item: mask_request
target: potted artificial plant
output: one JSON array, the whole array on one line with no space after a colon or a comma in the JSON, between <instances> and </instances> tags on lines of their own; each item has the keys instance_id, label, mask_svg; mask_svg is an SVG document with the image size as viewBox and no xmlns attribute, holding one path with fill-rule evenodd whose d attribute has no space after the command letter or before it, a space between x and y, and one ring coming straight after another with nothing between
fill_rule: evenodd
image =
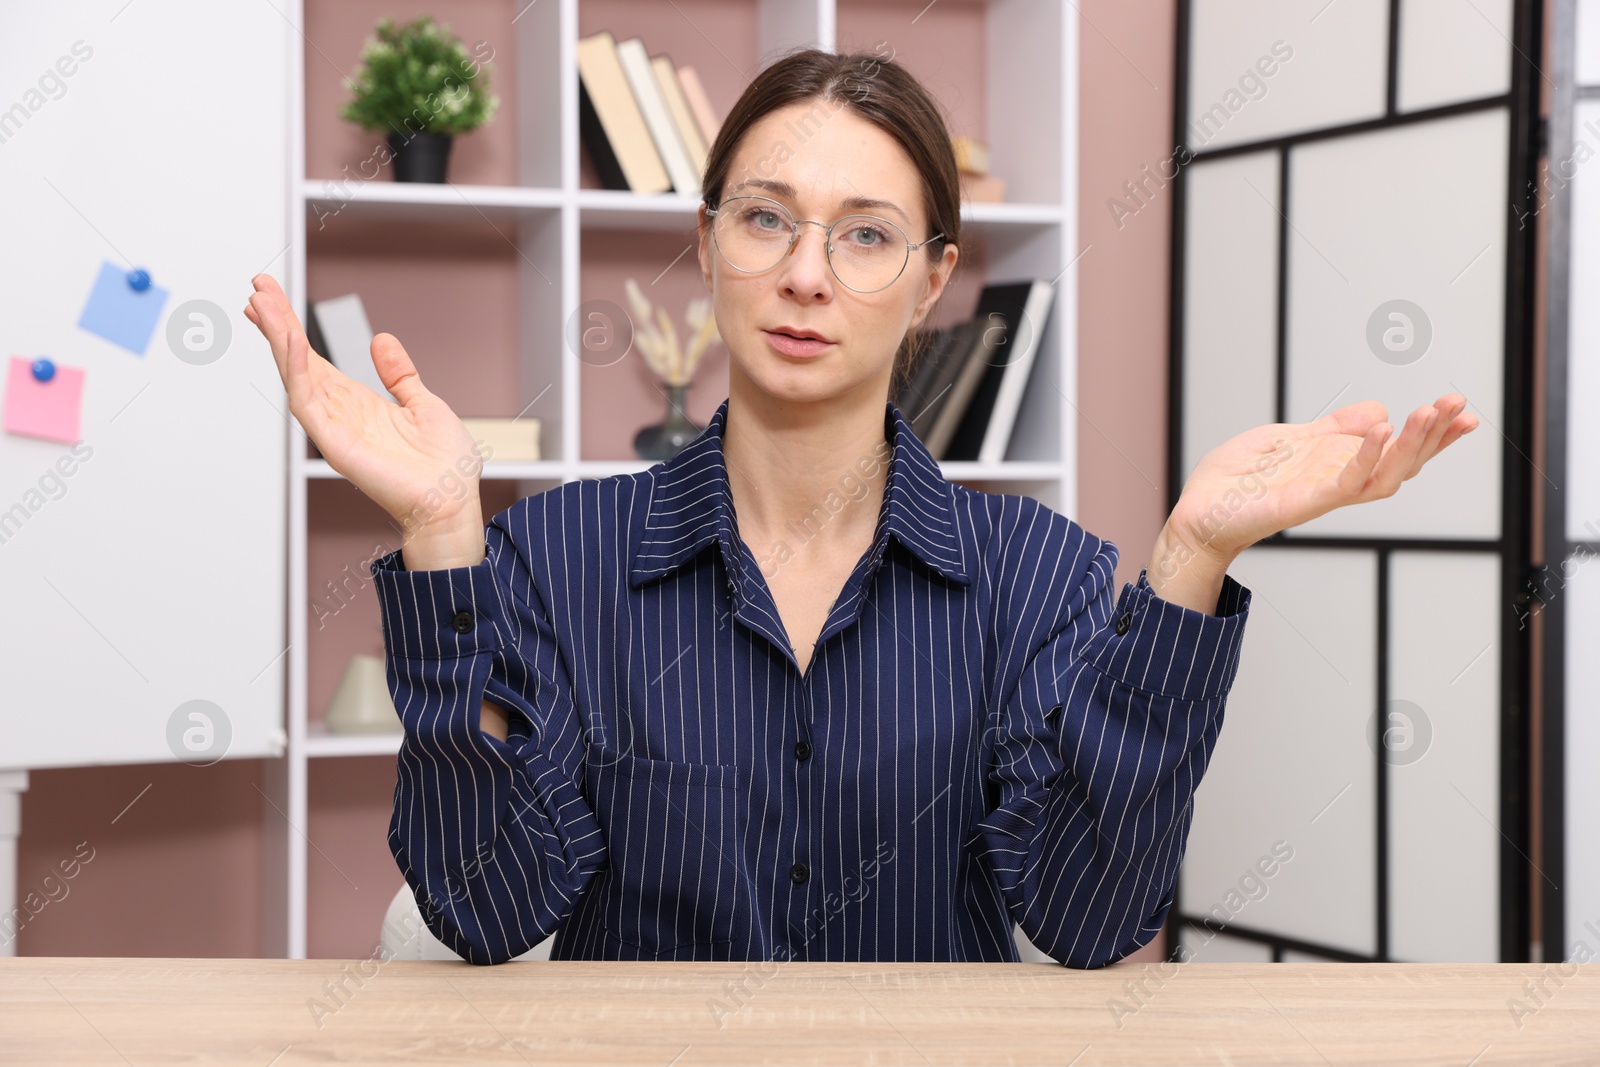
<instances>
[{"instance_id":1,"label":"potted artificial plant","mask_svg":"<svg viewBox=\"0 0 1600 1067\"><path fill-rule=\"evenodd\" d=\"M387 132L396 181L444 182L452 136L472 131L490 120L499 102L488 90L487 66L478 62L448 28L424 16L401 26L388 17L379 20L375 34L367 40L356 76L345 83L354 96L340 111L341 117L371 131Z\"/></svg>"}]
</instances>

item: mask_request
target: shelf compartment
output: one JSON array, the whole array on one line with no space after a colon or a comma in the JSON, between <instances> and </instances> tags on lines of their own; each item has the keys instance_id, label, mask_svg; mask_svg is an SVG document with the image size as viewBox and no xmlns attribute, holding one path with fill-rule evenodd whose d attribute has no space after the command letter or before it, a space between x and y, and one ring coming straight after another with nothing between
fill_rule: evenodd
<instances>
[{"instance_id":1,"label":"shelf compartment","mask_svg":"<svg viewBox=\"0 0 1600 1067\"><path fill-rule=\"evenodd\" d=\"M374 332L392 332L405 346L426 386L463 417L540 418L541 455L549 459L561 457L563 362L561 352L562 212L545 209L523 214L514 225L497 224L474 213L448 221L409 219L403 224L361 213L343 213L319 231L307 226L308 302L359 292Z\"/></svg>"},{"instance_id":2,"label":"shelf compartment","mask_svg":"<svg viewBox=\"0 0 1600 1067\"><path fill-rule=\"evenodd\" d=\"M451 151L450 174L461 181L491 185L557 186L561 183L560 146L563 99L560 81L561 43L565 32L559 3L528 4L527 0L458 0L443 7L438 19L457 35L474 58L488 63L488 88L499 100L499 109L486 126L456 138ZM344 79L356 73L364 44L381 16L390 15L406 22L418 12L397 11L385 0L343 0L339 3L305 3L301 33L305 82L303 118L306 144L306 172L316 178L367 177L379 170L387 183L393 166L383 164L387 136L377 131L367 131L340 118L338 112L351 96Z\"/></svg>"},{"instance_id":3,"label":"shelf compartment","mask_svg":"<svg viewBox=\"0 0 1600 1067\"><path fill-rule=\"evenodd\" d=\"M356 755L370 752L348 736L327 734L324 717L352 656L363 654L381 657L385 654L375 582L368 569L372 560L403 547L402 529L395 521L351 483L340 479L311 479L307 483L306 587L301 593L306 623L306 733L307 755ZM525 496L560 484L554 480L528 483L498 480L481 482L479 497L485 518L494 516Z\"/></svg>"}]
</instances>

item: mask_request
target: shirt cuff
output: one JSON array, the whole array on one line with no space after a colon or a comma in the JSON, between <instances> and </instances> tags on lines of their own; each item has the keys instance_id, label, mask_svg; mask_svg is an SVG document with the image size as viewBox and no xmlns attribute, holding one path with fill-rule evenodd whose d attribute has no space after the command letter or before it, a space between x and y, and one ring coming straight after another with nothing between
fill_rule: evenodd
<instances>
[{"instance_id":1,"label":"shirt cuff","mask_svg":"<svg viewBox=\"0 0 1600 1067\"><path fill-rule=\"evenodd\" d=\"M404 568L402 550L397 549L371 562L369 569L379 594L380 618L385 646L398 659L449 660L504 648L506 608L486 547L485 559L474 565L426 571L409 571Z\"/></svg>"},{"instance_id":2,"label":"shirt cuff","mask_svg":"<svg viewBox=\"0 0 1600 1067\"><path fill-rule=\"evenodd\" d=\"M1136 583L1124 585L1109 624L1091 639L1085 658L1103 674L1133 688L1183 700L1210 700L1227 694L1233 682L1252 596L1251 591L1226 574L1214 616L1161 599L1148 583L1146 572L1142 570Z\"/></svg>"}]
</instances>

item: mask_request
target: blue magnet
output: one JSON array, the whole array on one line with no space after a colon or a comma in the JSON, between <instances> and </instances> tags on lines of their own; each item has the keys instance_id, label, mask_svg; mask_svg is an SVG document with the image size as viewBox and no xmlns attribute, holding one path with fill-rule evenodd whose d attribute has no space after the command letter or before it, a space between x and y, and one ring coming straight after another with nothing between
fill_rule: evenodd
<instances>
[{"instance_id":1,"label":"blue magnet","mask_svg":"<svg viewBox=\"0 0 1600 1067\"><path fill-rule=\"evenodd\" d=\"M34 378L41 382L47 382L55 376L56 368L52 360L45 358L40 358L32 361L31 370Z\"/></svg>"},{"instance_id":2,"label":"blue magnet","mask_svg":"<svg viewBox=\"0 0 1600 1067\"><path fill-rule=\"evenodd\" d=\"M127 279L130 288L141 293L150 287L151 281L149 273L140 267L128 272Z\"/></svg>"}]
</instances>

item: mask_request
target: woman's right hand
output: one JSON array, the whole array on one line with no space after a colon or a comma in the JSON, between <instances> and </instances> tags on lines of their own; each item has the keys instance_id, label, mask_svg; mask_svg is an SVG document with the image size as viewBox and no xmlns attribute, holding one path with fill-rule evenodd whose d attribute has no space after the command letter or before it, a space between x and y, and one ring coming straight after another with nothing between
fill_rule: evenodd
<instances>
[{"instance_id":1,"label":"woman's right hand","mask_svg":"<svg viewBox=\"0 0 1600 1067\"><path fill-rule=\"evenodd\" d=\"M290 409L330 465L397 520L407 541L419 536L440 545L449 540L469 553L475 546L481 559L483 526L478 488L482 460L477 446L460 418L439 398L424 387L409 356L394 335L379 332L371 341L371 356L383 384L399 403L395 405L347 376L310 348L307 336L280 285L268 274L253 278L254 291L243 313L266 336L287 391Z\"/></svg>"}]
</instances>

